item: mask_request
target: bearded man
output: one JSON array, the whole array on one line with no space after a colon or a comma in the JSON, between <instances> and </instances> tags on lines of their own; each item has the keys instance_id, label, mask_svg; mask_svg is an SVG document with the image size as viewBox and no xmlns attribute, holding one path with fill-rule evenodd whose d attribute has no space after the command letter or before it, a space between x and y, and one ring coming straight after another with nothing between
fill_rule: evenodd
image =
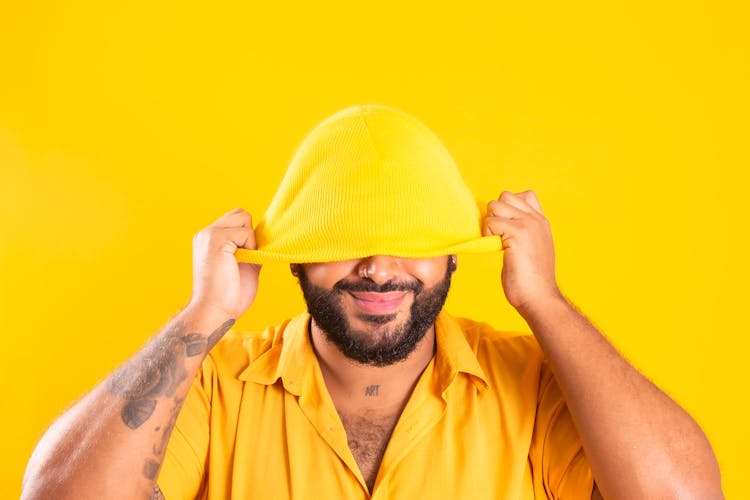
<instances>
[{"instance_id":1,"label":"bearded man","mask_svg":"<svg viewBox=\"0 0 750 500\"><path fill-rule=\"evenodd\" d=\"M551 228L533 191L502 193L482 214L450 155L433 132L411 115L380 104L348 107L323 121L302 142L273 201L257 227L244 209L230 211L194 237L193 293L189 302L148 345L58 419L45 434L31 458L24 481L24 498L195 498L498 499L566 498L722 498L719 469L710 445L695 420L630 365L560 291L556 282ZM451 316L442 309L461 253L503 251L502 284L506 299L526 321L533 336L497 331L483 322ZM260 264L287 262L300 285L309 310L263 332L238 332L231 325L250 308L258 289Z\"/></svg>"}]
</instances>

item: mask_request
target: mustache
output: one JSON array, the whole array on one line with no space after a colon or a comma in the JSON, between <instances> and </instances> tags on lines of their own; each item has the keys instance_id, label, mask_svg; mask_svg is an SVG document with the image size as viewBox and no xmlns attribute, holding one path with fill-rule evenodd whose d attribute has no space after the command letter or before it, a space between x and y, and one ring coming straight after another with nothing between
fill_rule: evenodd
<instances>
[{"instance_id":1,"label":"mustache","mask_svg":"<svg viewBox=\"0 0 750 500\"><path fill-rule=\"evenodd\" d=\"M337 292L349 291L352 292L374 292L383 293L397 291L412 291L416 295L423 291L424 286L421 281L410 282L396 281L391 280L382 284L378 284L370 280L363 280L351 281L343 279L334 285L333 290Z\"/></svg>"}]
</instances>

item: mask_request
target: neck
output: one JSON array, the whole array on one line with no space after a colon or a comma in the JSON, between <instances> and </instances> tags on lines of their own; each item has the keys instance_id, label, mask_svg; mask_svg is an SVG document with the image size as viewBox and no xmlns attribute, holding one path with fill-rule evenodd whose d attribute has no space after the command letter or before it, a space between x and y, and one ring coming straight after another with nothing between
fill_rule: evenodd
<instances>
[{"instance_id":1,"label":"neck","mask_svg":"<svg viewBox=\"0 0 750 500\"><path fill-rule=\"evenodd\" d=\"M328 389L335 400L346 401L358 407L363 401L372 401L377 399L381 404L399 406L403 405L405 399L411 392L419 377L431 360L435 351L435 329L432 325L409 356L403 361L382 367L360 364L345 356L335 345L328 341L323 331L311 320L310 331L313 348L317 357Z\"/></svg>"}]
</instances>

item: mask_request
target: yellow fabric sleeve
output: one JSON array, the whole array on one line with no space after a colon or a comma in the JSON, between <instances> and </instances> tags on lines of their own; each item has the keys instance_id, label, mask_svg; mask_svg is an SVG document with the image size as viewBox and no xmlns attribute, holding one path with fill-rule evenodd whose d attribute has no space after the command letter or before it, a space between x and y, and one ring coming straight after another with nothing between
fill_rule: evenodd
<instances>
[{"instance_id":1,"label":"yellow fabric sleeve","mask_svg":"<svg viewBox=\"0 0 750 500\"><path fill-rule=\"evenodd\" d=\"M568 500L590 499L592 494L594 479L583 450L579 435L566 405L562 392L547 363L543 362L541 371L539 395L536 418L529 456L531 463L535 497Z\"/></svg>"},{"instance_id":2,"label":"yellow fabric sleeve","mask_svg":"<svg viewBox=\"0 0 750 500\"><path fill-rule=\"evenodd\" d=\"M173 428L157 483L166 500L200 498L206 466L209 442L209 428L210 396L214 371L212 359L208 356L204 361L198 374L194 380Z\"/></svg>"}]
</instances>

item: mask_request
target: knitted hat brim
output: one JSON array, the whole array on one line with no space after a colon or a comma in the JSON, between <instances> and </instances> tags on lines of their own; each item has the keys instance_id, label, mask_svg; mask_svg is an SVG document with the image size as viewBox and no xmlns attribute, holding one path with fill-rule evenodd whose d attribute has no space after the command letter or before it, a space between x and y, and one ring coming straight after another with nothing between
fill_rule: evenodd
<instances>
[{"instance_id":1,"label":"knitted hat brim","mask_svg":"<svg viewBox=\"0 0 750 500\"><path fill-rule=\"evenodd\" d=\"M336 113L319 124L308 134L297 149L278 188L265 213L254 228L257 250L238 249L235 254L238 261L259 264L277 262L293 263L334 262L380 255L408 258L426 258L461 253L496 252L502 249L500 236L482 236L482 206L465 183L455 161L438 136L423 123L404 111L380 104L354 105Z\"/></svg>"},{"instance_id":2,"label":"knitted hat brim","mask_svg":"<svg viewBox=\"0 0 750 500\"><path fill-rule=\"evenodd\" d=\"M306 249L292 253L286 252L282 249L274 249L272 244L268 246L263 250L253 250L238 248L235 253L238 262L259 264L278 263L306 263L339 261L363 258L375 255L391 255L396 257L413 258L427 258L455 254L497 252L502 249L502 243L499 235L483 236L446 247L416 250L412 249L399 252L394 252L393 248L376 248L358 249L350 247L346 248Z\"/></svg>"}]
</instances>

